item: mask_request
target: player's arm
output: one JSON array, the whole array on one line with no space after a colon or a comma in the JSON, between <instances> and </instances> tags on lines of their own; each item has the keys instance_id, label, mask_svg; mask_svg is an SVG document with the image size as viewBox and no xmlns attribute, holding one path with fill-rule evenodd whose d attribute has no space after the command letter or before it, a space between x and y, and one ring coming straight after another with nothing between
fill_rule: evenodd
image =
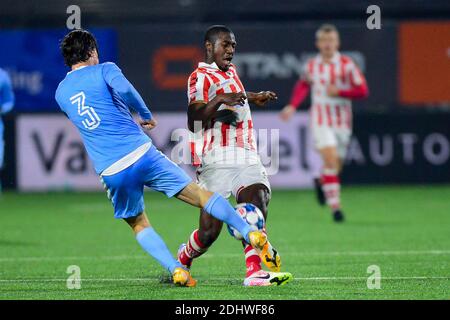
<instances>
[{"instance_id":1,"label":"player's arm","mask_svg":"<svg viewBox=\"0 0 450 320\"><path fill-rule=\"evenodd\" d=\"M14 105L15 99L15 98L10 79L7 73L5 72L2 77L0 81L0 114L5 114L10 111L11 111Z\"/></svg>"},{"instance_id":2,"label":"player's arm","mask_svg":"<svg viewBox=\"0 0 450 320\"><path fill-rule=\"evenodd\" d=\"M201 128L205 128L206 125L211 119L217 111L221 104L225 104L231 106L240 106L244 105L246 97L242 92L238 93L226 93L217 95L212 99L208 103L196 102L191 103L188 107L188 127L190 131L195 132L196 129L198 129L195 124L197 123L201 123Z\"/></svg>"},{"instance_id":3,"label":"player's arm","mask_svg":"<svg viewBox=\"0 0 450 320\"><path fill-rule=\"evenodd\" d=\"M276 100L277 100L277 94L271 91L262 91L257 93L253 92L246 92L247 98L249 102L261 107L266 105L269 101Z\"/></svg>"},{"instance_id":4,"label":"player's arm","mask_svg":"<svg viewBox=\"0 0 450 320\"><path fill-rule=\"evenodd\" d=\"M352 62L350 66L348 76L350 77L351 87L350 89L340 90L335 86L330 85L327 89L327 95L334 97L340 97L352 99L359 99L366 98L369 94L369 92L366 79L357 66Z\"/></svg>"},{"instance_id":5,"label":"player's arm","mask_svg":"<svg viewBox=\"0 0 450 320\"><path fill-rule=\"evenodd\" d=\"M106 82L122 99L128 107L134 109L140 116L142 120L140 123L145 129L151 129L156 126L156 122L152 115L152 114L140 95L134 87L126 78L118 67L113 63L106 63L103 67L103 75Z\"/></svg>"},{"instance_id":6,"label":"player's arm","mask_svg":"<svg viewBox=\"0 0 450 320\"><path fill-rule=\"evenodd\" d=\"M244 104L246 97L243 93L225 93L216 95L213 99L209 99L209 92L212 84L208 77L203 73L196 71L189 76L188 83L188 127L190 131L194 132L200 129L205 128L207 124L216 113L219 107L223 104L231 106L241 106ZM201 127L196 126L197 123L201 123Z\"/></svg>"}]
</instances>

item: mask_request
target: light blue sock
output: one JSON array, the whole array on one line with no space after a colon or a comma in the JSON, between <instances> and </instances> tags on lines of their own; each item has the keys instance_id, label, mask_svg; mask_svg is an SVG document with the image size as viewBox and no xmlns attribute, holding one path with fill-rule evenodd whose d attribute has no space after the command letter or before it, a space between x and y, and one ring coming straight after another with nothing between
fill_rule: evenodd
<instances>
[{"instance_id":1,"label":"light blue sock","mask_svg":"<svg viewBox=\"0 0 450 320\"><path fill-rule=\"evenodd\" d=\"M136 236L137 240L144 250L154 258L167 270L172 274L175 268L183 266L176 260L175 260L163 240L156 232L152 227L148 227L140 231Z\"/></svg>"},{"instance_id":2,"label":"light blue sock","mask_svg":"<svg viewBox=\"0 0 450 320\"><path fill-rule=\"evenodd\" d=\"M215 193L209 200L203 209L205 211L209 214L218 219L228 224L238 230L244 237L247 242L249 242L248 238L248 234L250 231L257 230L257 228L250 225L237 213L227 200L217 193Z\"/></svg>"}]
</instances>

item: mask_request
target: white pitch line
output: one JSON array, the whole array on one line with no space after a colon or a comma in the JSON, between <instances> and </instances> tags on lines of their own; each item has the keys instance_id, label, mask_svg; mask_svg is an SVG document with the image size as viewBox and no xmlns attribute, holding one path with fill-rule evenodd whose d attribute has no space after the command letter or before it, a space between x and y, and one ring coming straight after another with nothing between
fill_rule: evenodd
<instances>
[{"instance_id":1,"label":"white pitch line","mask_svg":"<svg viewBox=\"0 0 450 320\"><path fill-rule=\"evenodd\" d=\"M450 254L450 250L435 250L411 251L405 250L407 251L345 251L323 252L283 252L283 254L291 256L362 256L385 255L446 255ZM34 261L48 261L71 260L118 260L141 259L147 259L149 256L78 256L56 257L12 257L0 258L0 262ZM242 257L241 253L227 253L223 254L206 254L201 258L214 258L223 257L227 258Z\"/></svg>"},{"instance_id":2,"label":"white pitch line","mask_svg":"<svg viewBox=\"0 0 450 320\"><path fill-rule=\"evenodd\" d=\"M150 282L160 282L160 280L155 278L87 278L85 279L81 279L81 282L117 282L121 281ZM348 280L352 281L355 280L367 280L367 277L297 277L293 280L300 281L325 281ZM399 277L381 277L381 280L450 280L450 275L448 276L421 276ZM44 278L40 279L0 279L0 282L21 282L25 283L30 282L64 282L64 283L68 280L64 278ZM203 280L202 283L207 283L219 281L241 281L241 278L212 278L214 279Z\"/></svg>"}]
</instances>

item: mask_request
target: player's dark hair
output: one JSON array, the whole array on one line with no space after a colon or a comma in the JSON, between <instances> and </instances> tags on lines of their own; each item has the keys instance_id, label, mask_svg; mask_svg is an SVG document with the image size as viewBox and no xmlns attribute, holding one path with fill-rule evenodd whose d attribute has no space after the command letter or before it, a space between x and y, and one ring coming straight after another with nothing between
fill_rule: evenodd
<instances>
[{"instance_id":1,"label":"player's dark hair","mask_svg":"<svg viewBox=\"0 0 450 320\"><path fill-rule=\"evenodd\" d=\"M212 43L213 44L215 43L220 33L228 33L232 34L233 33L231 29L230 29L224 25L213 25L208 28L205 34L204 39L205 42L208 41Z\"/></svg>"},{"instance_id":2,"label":"player's dark hair","mask_svg":"<svg viewBox=\"0 0 450 320\"><path fill-rule=\"evenodd\" d=\"M94 36L88 31L80 29L78 29L70 32L64 37L60 44L60 49L63 56L65 64L70 67L75 64L81 62L87 61L90 57L93 51L95 50L98 52L97 42Z\"/></svg>"}]
</instances>

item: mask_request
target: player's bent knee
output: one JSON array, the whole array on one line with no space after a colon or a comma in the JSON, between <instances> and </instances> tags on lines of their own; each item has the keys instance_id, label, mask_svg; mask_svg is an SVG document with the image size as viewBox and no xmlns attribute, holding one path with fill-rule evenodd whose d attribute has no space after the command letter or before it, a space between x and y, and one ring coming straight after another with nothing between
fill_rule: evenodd
<instances>
[{"instance_id":1,"label":"player's bent knee","mask_svg":"<svg viewBox=\"0 0 450 320\"><path fill-rule=\"evenodd\" d=\"M321 152L324 164L324 167L328 169L338 170L339 168L339 158L335 149L336 148L324 148Z\"/></svg>"},{"instance_id":2,"label":"player's bent knee","mask_svg":"<svg viewBox=\"0 0 450 320\"><path fill-rule=\"evenodd\" d=\"M199 203L201 208L204 208L208 202L210 198L215 194L207 190L203 189L199 187Z\"/></svg>"},{"instance_id":3,"label":"player's bent knee","mask_svg":"<svg viewBox=\"0 0 450 320\"><path fill-rule=\"evenodd\" d=\"M140 232L144 229L150 227L150 223L144 211L136 216L127 218L124 218L124 219L132 229L135 234L139 233Z\"/></svg>"},{"instance_id":4,"label":"player's bent knee","mask_svg":"<svg viewBox=\"0 0 450 320\"><path fill-rule=\"evenodd\" d=\"M213 193L202 188L195 183L191 183L183 189L177 196L177 198L190 204L197 207L202 208L205 206L209 199L213 194Z\"/></svg>"}]
</instances>

